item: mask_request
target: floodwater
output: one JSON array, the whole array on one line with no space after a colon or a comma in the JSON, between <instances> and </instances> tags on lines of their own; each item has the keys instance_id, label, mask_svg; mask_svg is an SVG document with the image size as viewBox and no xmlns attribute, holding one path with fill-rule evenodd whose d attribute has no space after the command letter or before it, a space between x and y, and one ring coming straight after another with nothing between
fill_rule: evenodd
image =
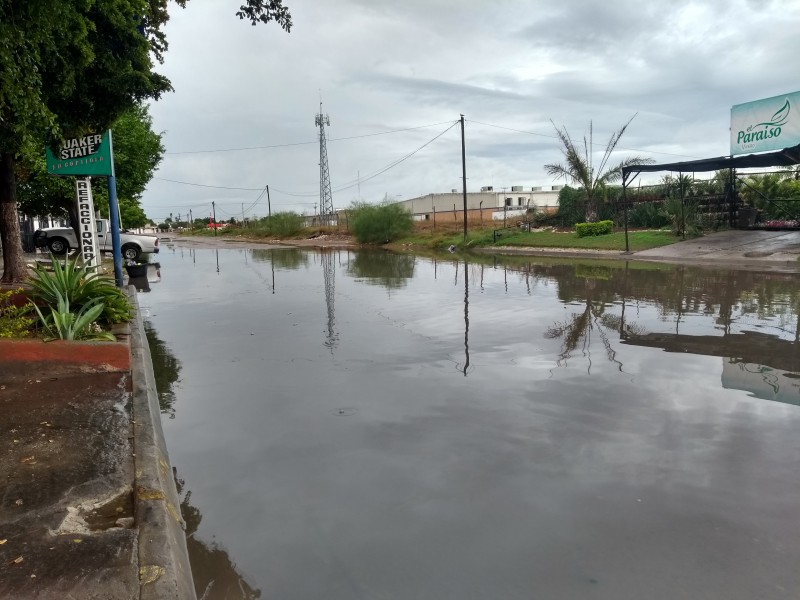
<instances>
[{"instance_id":1,"label":"floodwater","mask_svg":"<svg viewBox=\"0 0 800 600\"><path fill-rule=\"evenodd\" d=\"M162 279L139 298L147 320L169 449L181 492L199 598L384 599L771 599L800 597L800 345L797 340L800 285L796 276L612 262L449 256L436 259L376 252L281 249L197 249L166 246L159 257Z\"/></svg>"}]
</instances>

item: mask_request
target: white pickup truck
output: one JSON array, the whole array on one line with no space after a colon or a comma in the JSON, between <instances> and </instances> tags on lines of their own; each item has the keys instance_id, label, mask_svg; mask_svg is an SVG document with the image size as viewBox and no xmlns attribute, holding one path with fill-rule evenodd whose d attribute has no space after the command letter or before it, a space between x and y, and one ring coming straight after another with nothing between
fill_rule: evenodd
<instances>
[{"instance_id":1,"label":"white pickup truck","mask_svg":"<svg viewBox=\"0 0 800 600\"><path fill-rule=\"evenodd\" d=\"M34 245L39 248L47 247L54 255L66 254L71 250L80 248L74 231L71 227L41 228L34 233ZM122 258L126 260L137 260L140 256L159 252L157 236L134 234L120 231L120 239ZM108 220L99 218L96 222L99 251L106 253L112 253L112 238Z\"/></svg>"}]
</instances>

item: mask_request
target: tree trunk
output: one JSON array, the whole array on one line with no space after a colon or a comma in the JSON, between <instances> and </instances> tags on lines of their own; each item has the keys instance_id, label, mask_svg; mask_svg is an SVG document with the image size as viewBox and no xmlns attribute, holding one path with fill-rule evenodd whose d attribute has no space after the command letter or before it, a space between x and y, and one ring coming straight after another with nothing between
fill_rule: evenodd
<instances>
[{"instance_id":1,"label":"tree trunk","mask_svg":"<svg viewBox=\"0 0 800 600\"><path fill-rule=\"evenodd\" d=\"M9 153L1 153L0 158L0 244L2 248L3 264L3 275L0 283L20 283L26 279L27 273L23 259L21 239L16 199L16 186L14 169L15 163L13 155Z\"/></svg>"},{"instance_id":2,"label":"tree trunk","mask_svg":"<svg viewBox=\"0 0 800 600\"><path fill-rule=\"evenodd\" d=\"M589 200L586 205L586 214L585 212L586 222L594 223L598 221L598 210L595 201Z\"/></svg>"}]
</instances>

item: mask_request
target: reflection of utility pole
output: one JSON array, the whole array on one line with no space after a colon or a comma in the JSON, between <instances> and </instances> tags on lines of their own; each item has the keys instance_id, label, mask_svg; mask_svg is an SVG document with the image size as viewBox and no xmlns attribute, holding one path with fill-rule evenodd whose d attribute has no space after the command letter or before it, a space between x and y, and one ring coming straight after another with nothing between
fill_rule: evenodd
<instances>
[{"instance_id":1,"label":"reflection of utility pole","mask_svg":"<svg viewBox=\"0 0 800 600\"><path fill-rule=\"evenodd\" d=\"M464 313L465 333L464 337L465 355L465 362L463 368L463 373L466 378L470 364L469 347L469 287L468 272L469 266L466 261L464 264L465 271L464 280L465 291L464 296Z\"/></svg>"},{"instance_id":2,"label":"reflection of utility pole","mask_svg":"<svg viewBox=\"0 0 800 600\"><path fill-rule=\"evenodd\" d=\"M270 254L271 276L272 274L272 293L274 296L275 292L275 280L274 257L274 250L272 250Z\"/></svg>"},{"instance_id":3,"label":"reflection of utility pole","mask_svg":"<svg viewBox=\"0 0 800 600\"><path fill-rule=\"evenodd\" d=\"M219 258L218 249L215 249L216 259L216 272L219 273L220 271L219 262Z\"/></svg>"}]
</instances>

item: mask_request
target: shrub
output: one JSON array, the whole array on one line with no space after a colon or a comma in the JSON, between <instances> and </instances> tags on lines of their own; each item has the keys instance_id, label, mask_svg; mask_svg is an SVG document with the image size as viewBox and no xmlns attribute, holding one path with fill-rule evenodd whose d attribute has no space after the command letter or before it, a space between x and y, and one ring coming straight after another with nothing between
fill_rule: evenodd
<instances>
[{"instance_id":1,"label":"shrub","mask_svg":"<svg viewBox=\"0 0 800 600\"><path fill-rule=\"evenodd\" d=\"M669 224L670 220L669 216L661 209L661 202L645 202L633 205L629 211L628 220L630 225L634 227L660 228Z\"/></svg>"},{"instance_id":2,"label":"shrub","mask_svg":"<svg viewBox=\"0 0 800 600\"><path fill-rule=\"evenodd\" d=\"M108 324L130 321L131 315L131 307L126 297L110 278L97 274L93 268L81 265L69 260L63 265L51 255L53 271L49 271L40 265L36 265L30 281L31 289L30 298L36 303L41 303L55 309L63 299L67 305L79 309L83 306L98 301L103 306L98 318Z\"/></svg>"},{"instance_id":3,"label":"shrub","mask_svg":"<svg viewBox=\"0 0 800 600\"><path fill-rule=\"evenodd\" d=\"M578 237L582 237L602 235L611 233L613 229L613 221L609 220L604 220L604 221L584 223L580 223L576 224L576 230Z\"/></svg>"},{"instance_id":4,"label":"shrub","mask_svg":"<svg viewBox=\"0 0 800 600\"><path fill-rule=\"evenodd\" d=\"M304 217L294 212L280 212L263 219L258 224L270 234L279 237L288 237L295 236L303 230L304 226Z\"/></svg>"},{"instance_id":5,"label":"shrub","mask_svg":"<svg viewBox=\"0 0 800 600\"><path fill-rule=\"evenodd\" d=\"M553 215L544 218L541 222L561 226L570 226L584 219L585 217L585 195L583 190L573 188L569 186L566 186L559 191L559 206L557 212Z\"/></svg>"},{"instance_id":6,"label":"shrub","mask_svg":"<svg viewBox=\"0 0 800 600\"><path fill-rule=\"evenodd\" d=\"M409 233L413 230L413 220L411 214L398 204L387 204L373 205L359 204L353 206L351 216L351 228L358 242L382 244L387 243Z\"/></svg>"},{"instance_id":7,"label":"shrub","mask_svg":"<svg viewBox=\"0 0 800 600\"><path fill-rule=\"evenodd\" d=\"M669 216L672 230L675 235L679 235L688 234L692 235L697 234L699 230L698 207L696 202L688 200L681 202L680 198L671 198L664 202L664 210Z\"/></svg>"},{"instance_id":8,"label":"shrub","mask_svg":"<svg viewBox=\"0 0 800 600\"><path fill-rule=\"evenodd\" d=\"M0 338L11 338L24 337L30 330L35 320L28 316L30 313L30 303L26 306L17 306L13 301L14 296L22 293L22 289L17 289L6 291L0 291Z\"/></svg>"}]
</instances>

